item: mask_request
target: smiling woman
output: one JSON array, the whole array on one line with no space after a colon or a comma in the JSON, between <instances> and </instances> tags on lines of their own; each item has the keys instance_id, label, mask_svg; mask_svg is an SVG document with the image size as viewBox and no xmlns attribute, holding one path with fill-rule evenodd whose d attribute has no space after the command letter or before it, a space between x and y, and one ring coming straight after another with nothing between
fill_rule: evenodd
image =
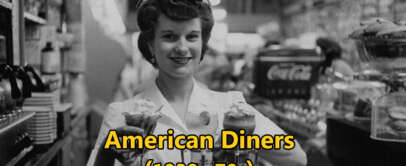
<instances>
[{"instance_id":1,"label":"smiling woman","mask_svg":"<svg viewBox=\"0 0 406 166\"><path fill-rule=\"evenodd\" d=\"M139 111L134 106L135 102L146 99L151 101L157 106L149 111L154 111L161 108L162 115L156 124L155 131L151 134L158 137L167 134L167 130L172 130L179 135L217 135L221 133L224 115L234 103L240 103L247 106L246 108L255 113L255 121L256 127L253 133L259 136L268 135L287 135L284 131L245 102L245 100L240 92L216 92L202 87L193 77L196 72L200 63L204 58L214 21L210 4L201 0L145 0L138 9L137 22L141 31L138 40L139 49L145 59L158 69L158 76L149 83L142 91L131 99L121 102L112 103L105 115L95 147L87 165L131 165L136 164L145 166L146 159L152 159L157 162L170 162L175 163L191 161L192 152L168 148L145 151L135 151L130 149L102 148L110 130L114 130L120 139L124 139L124 136L129 136L145 135L143 129L136 126L128 126L121 113ZM278 150L264 150L259 153L263 158L277 165L286 165L293 166L306 164L306 155L296 141L293 149L289 150L282 149ZM146 122L149 118L139 118L140 123ZM137 137L126 137L131 140ZM120 162L115 162L116 158Z\"/></svg>"}]
</instances>

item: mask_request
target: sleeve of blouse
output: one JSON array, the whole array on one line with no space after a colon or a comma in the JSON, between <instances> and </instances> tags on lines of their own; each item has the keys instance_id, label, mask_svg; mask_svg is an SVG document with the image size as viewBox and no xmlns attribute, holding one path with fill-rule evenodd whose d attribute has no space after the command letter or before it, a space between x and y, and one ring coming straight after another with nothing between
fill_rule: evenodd
<instances>
[{"instance_id":1,"label":"sleeve of blouse","mask_svg":"<svg viewBox=\"0 0 406 166\"><path fill-rule=\"evenodd\" d=\"M298 142L295 139L295 147L290 150L286 150L282 148L277 150L276 149L268 150L261 150L260 155L263 159L267 160L273 164L280 166L303 166L307 164L307 158L305 153L302 149ZM278 126L268 118L263 115L254 108L247 103L250 109L255 112L256 126L254 133L261 136L266 135L286 135L286 133ZM228 92L231 94L233 102L242 102L246 103L246 102L241 92ZM283 144L280 145L283 147Z\"/></svg>"},{"instance_id":2,"label":"sleeve of blouse","mask_svg":"<svg viewBox=\"0 0 406 166\"><path fill-rule=\"evenodd\" d=\"M103 121L100 128L97 140L96 141L95 145L92 151L88 161L87 166L94 166L95 161L98 151L98 150L103 143L110 129L118 127L119 126L115 123L118 122L120 117L119 114L121 114L116 111L119 110L120 104L118 103L113 103L111 104L110 104L107 111L104 116ZM117 161L116 164L114 165L117 165Z\"/></svg>"},{"instance_id":3,"label":"sleeve of blouse","mask_svg":"<svg viewBox=\"0 0 406 166\"><path fill-rule=\"evenodd\" d=\"M332 67L334 70L335 71L339 72L343 74L348 77L352 77L354 74L354 72L351 67L346 61L342 60L337 60L333 61Z\"/></svg>"}]
</instances>

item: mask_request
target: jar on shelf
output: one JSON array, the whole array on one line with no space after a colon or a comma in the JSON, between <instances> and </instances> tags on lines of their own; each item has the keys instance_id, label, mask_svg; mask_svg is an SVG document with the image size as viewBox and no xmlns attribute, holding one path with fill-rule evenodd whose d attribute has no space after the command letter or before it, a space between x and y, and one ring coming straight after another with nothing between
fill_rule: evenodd
<instances>
[{"instance_id":1,"label":"jar on shelf","mask_svg":"<svg viewBox=\"0 0 406 166\"><path fill-rule=\"evenodd\" d=\"M52 44L52 42L47 42L45 48L42 49L41 56L41 73L46 74L54 74L59 72L61 64L60 63L61 57L59 51L55 50L55 49Z\"/></svg>"}]
</instances>

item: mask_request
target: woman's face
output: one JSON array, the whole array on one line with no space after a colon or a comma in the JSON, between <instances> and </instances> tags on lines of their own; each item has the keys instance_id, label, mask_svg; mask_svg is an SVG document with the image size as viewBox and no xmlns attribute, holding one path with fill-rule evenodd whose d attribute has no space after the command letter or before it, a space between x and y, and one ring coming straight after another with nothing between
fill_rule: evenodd
<instances>
[{"instance_id":1,"label":"woman's face","mask_svg":"<svg viewBox=\"0 0 406 166\"><path fill-rule=\"evenodd\" d=\"M165 74L172 77L181 77L192 76L196 70L199 64L201 58L202 48L201 23L199 18L197 18L185 21L174 21L163 15L162 14L159 18L154 38L150 45L151 52L154 54L157 64L159 70L161 74Z\"/></svg>"}]
</instances>

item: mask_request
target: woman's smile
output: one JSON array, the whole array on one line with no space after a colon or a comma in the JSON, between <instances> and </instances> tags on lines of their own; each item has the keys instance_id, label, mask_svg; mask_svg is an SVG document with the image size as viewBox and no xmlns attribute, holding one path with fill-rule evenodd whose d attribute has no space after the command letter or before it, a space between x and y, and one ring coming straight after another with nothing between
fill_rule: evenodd
<instances>
[{"instance_id":1,"label":"woman's smile","mask_svg":"<svg viewBox=\"0 0 406 166\"><path fill-rule=\"evenodd\" d=\"M181 65L185 65L189 63L190 61L191 59L192 61L192 57L172 57L168 58L171 60L176 64Z\"/></svg>"}]
</instances>

